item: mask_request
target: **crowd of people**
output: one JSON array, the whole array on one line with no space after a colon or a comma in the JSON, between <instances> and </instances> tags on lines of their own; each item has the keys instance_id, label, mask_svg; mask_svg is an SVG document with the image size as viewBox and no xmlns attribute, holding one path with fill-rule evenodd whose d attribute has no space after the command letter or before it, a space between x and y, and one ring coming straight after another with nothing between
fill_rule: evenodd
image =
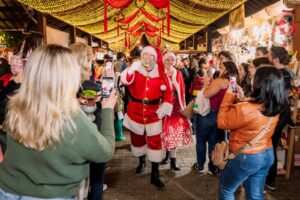
<instances>
[{"instance_id":1,"label":"crowd of people","mask_svg":"<svg viewBox=\"0 0 300 200\"><path fill-rule=\"evenodd\" d=\"M122 126L130 132L131 150L133 155L138 158L139 164L135 170L137 174L144 173L147 157L151 163L151 174L150 183L159 189L165 186L159 176L159 166L170 163L170 170L181 171L176 161L176 150L182 146L196 143L196 162L191 168L200 174L207 173L214 175L220 173L219 167L215 166L211 156L216 144L221 141L228 141L230 152L235 155L226 165L220 175L219 200L234 200L234 194L238 187L243 185L248 199L263 199L264 188L276 190L277 162L276 149L284 126L295 127L288 101L289 90L297 81L297 76L288 68L289 58L287 51L282 47L273 46L269 49L262 47L257 48L256 57L247 63L236 64L235 56L227 51L221 51L212 60L206 53L198 54L192 57L181 57L171 52L163 52L152 46L147 46L142 49L140 57L127 63L125 53L119 52L115 61L107 55L102 61L96 61L92 48L85 44L77 43L68 48L57 45L43 45L43 37L37 34L26 36L9 61L1 57L0 92L0 122L2 126L0 137L3 160L0 166L0 199L19 199L23 197L32 200L39 198L61 200L74 199L82 195L80 191L88 190L88 199L101 199L103 190L107 187L104 183L104 173L109 166L108 162L113 156L116 141L121 141L125 139ZM207 114L195 114L191 119L184 114L200 93L209 101L210 109ZM103 80L108 77L113 78L114 88L108 88L110 95L103 97L106 87ZM261 136L250 148L243 148L257 136ZM207 171L205 167L207 151L209 160ZM235 77L236 85L231 82L231 77Z\"/></svg>"}]
</instances>

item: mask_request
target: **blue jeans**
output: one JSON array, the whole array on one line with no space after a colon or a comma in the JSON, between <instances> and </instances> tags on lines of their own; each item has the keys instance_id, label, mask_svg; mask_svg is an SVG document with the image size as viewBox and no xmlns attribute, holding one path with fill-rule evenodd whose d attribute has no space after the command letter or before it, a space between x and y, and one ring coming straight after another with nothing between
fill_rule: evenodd
<instances>
[{"instance_id":1,"label":"blue jeans","mask_svg":"<svg viewBox=\"0 0 300 200\"><path fill-rule=\"evenodd\" d=\"M104 179L104 174L106 166L106 163L97 163L91 162L90 165L90 190L88 196L88 200L102 200L103 189Z\"/></svg>"},{"instance_id":2,"label":"blue jeans","mask_svg":"<svg viewBox=\"0 0 300 200\"><path fill-rule=\"evenodd\" d=\"M10 193L6 192L0 188L0 200L73 200L76 198L72 197L68 197L54 198L42 198L27 196L17 195Z\"/></svg>"},{"instance_id":3,"label":"blue jeans","mask_svg":"<svg viewBox=\"0 0 300 200\"><path fill-rule=\"evenodd\" d=\"M266 177L270 168L274 161L273 148L271 148L256 154L242 154L238 155L235 159L229 161L226 166L224 170L221 174L219 190L219 200L234 200L235 198L234 194L238 187L243 183L245 189L246 195L247 200L263 200L264 196L263 194Z\"/></svg>"},{"instance_id":4,"label":"blue jeans","mask_svg":"<svg viewBox=\"0 0 300 200\"><path fill-rule=\"evenodd\" d=\"M196 117L196 144L197 162L199 169L204 168L204 165L206 161L206 156L207 144L208 142L209 158L210 160L208 165L209 169L209 171L214 172L218 169L213 165L213 164L211 160L211 154L213 150L215 145L218 141L218 138L219 130L217 127L217 119L218 111L214 110L211 110L208 115L204 116L198 115Z\"/></svg>"}]
</instances>

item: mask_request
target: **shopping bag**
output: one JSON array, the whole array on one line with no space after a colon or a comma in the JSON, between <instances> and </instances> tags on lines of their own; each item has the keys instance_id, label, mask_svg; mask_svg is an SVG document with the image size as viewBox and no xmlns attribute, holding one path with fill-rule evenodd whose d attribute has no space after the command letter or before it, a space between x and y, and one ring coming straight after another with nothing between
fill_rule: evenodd
<instances>
[{"instance_id":1,"label":"shopping bag","mask_svg":"<svg viewBox=\"0 0 300 200\"><path fill-rule=\"evenodd\" d=\"M190 101L190 102L182 112L183 115L188 119L192 119L194 113L193 109L195 101L196 100L194 100Z\"/></svg>"},{"instance_id":2,"label":"shopping bag","mask_svg":"<svg viewBox=\"0 0 300 200\"><path fill-rule=\"evenodd\" d=\"M194 112L203 116L206 116L210 111L210 103L209 99L204 96L203 91L202 89L201 91L199 91L195 100L195 103L193 108Z\"/></svg>"}]
</instances>

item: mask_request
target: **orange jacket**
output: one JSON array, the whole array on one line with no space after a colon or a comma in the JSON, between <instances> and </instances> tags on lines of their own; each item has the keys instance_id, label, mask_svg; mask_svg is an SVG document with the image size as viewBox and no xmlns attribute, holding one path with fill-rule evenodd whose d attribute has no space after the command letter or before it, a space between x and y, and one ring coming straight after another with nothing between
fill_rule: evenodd
<instances>
[{"instance_id":1,"label":"orange jacket","mask_svg":"<svg viewBox=\"0 0 300 200\"><path fill-rule=\"evenodd\" d=\"M232 151L237 151L240 147L244 146L248 142L249 142L256 137L268 122L270 118L265 116L261 113L262 105L246 102L235 104L233 104L236 99L236 95L232 94L226 93L222 102L220 108L218 115L218 127L226 130L230 130L229 141L229 149ZM264 137L254 144L250 149L246 150L241 153L248 154L255 154L272 147L272 142L271 138L274 132L276 126L279 119L279 115L276 115L270 127L268 132L264 136Z\"/></svg>"}]
</instances>

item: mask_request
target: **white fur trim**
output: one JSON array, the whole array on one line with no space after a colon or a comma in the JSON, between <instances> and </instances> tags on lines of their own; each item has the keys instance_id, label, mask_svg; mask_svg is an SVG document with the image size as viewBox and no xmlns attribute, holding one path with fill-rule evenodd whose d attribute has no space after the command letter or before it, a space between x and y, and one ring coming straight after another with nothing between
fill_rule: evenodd
<instances>
[{"instance_id":1,"label":"white fur trim","mask_svg":"<svg viewBox=\"0 0 300 200\"><path fill-rule=\"evenodd\" d=\"M163 151L162 149L158 150L149 149L148 147L147 151L148 159L152 162L161 162L163 158Z\"/></svg>"},{"instance_id":2,"label":"white fur trim","mask_svg":"<svg viewBox=\"0 0 300 200\"><path fill-rule=\"evenodd\" d=\"M134 72L132 75L133 76L131 80L128 82L127 80L127 76L129 68L125 69L122 73L121 72L120 79L123 85L127 85L125 86L132 84L134 80L135 76Z\"/></svg>"},{"instance_id":3,"label":"white fur trim","mask_svg":"<svg viewBox=\"0 0 300 200\"><path fill-rule=\"evenodd\" d=\"M172 112L173 106L172 104L165 102L162 103L160 108L164 115L166 116L166 115L170 116Z\"/></svg>"},{"instance_id":4,"label":"white fur trim","mask_svg":"<svg viewBox=\"0 0 300 200\"><path fill-rule=\"evenodd\" d=\"M134 133L138 135L144 135L145 130L145 126L142 124L140 124L134 121L126 114L124 119L123 122L123 126L125 127Z\"/></svg>"},{"instance_id":5,"label":"white fur trim","mask_svg":"<svg viewBox=\"0 0 300 200\"><path fill-rule=\"evenodd\" d=\"M147 145L145 144L144 146L140 147L136 147L132 145L131 146L131 151L134 156L139 157L146 154L147 152Z\"/></svg>"},{"instance_id":6,"label":"white fur trim","mask_svg":"<svg viewBox=\"0 0 300 200\"><path fill-rule=\"evenodd\" d=\"M145 53L151 53L155 58L156 61L157 59L157 54L156 50L152 47L151 46L147 46L143 48L141 54L142 55Z\"/></svg>"},{"instance_id":7,"label":"white fur trim","mask_svg":"<svg viewBox=\"0 0 300 200\"><path fill-rule=\"evenodd\" d=\"M163 57L163 64L167 58L172 57L173 57L175 62L176 58L176 57L174 53L172 52L168 52L164 54Z\"/></svg>"},{"instance_id":8,"label":"white fur trim","mask_svg":"<svg viewBox=\"0 0 300 200\"><path fill-rule=\"evenodd\" d=\"M147 124L145 125L146 129L146 132L147 136L152 136L157 135L162 133L162 120L160 120L158 121L153 123Z\"/></svg>"},{"instance_id":9,"label":"white fur trim","mask_svg":"<svg viewBox=\"0 0 300 200\"><path fill-rule=\"evenodd\" d=\"M166 85L161 85L160 88L161 91L166 91Z\"/></svg>"},{"instance_id":10,"label":"white fur trim","mask_svg":"<svg viewBox=\"0 0 300 200\"><path fill-rule=\"evenodd\" d=\"M147 71L145 67L141 66L137 69L137 73L138 72L146 77L155 78L159 77L158 65L156 64L154 68L150 71Z\"/></svg>"},{"instance_id":11,"label":"white fur trim","mask_svg":"<svg viewBox=\"0 0 300 200\"><path fill-rule=\"evenodd\" d=\"M123 126L125 127L134 133L138 135L144 135L146 129L146 135L148 136L152 136L156 135L161 134L162 130L162 120L148 124L140 124L134 121L126 114L124 119L123 122Z\"/></svg>"},{"instance_id":12,"label":"white fur trim","mask_svg":"<svg viewBox=\"0 0 300 200\"><path fill-rule=\"evenodd\" d=\"M178 83L176 78L177 76L178 71L175 69L174 68L174 73L172 75L172 82L174 85L177 92L177 94L180 106L182 110L184 110L186 106L182 101L181 99L181 95L184 95L185 97L185 94L181 94L180 87L179 88L179 83Z\"/></svg>"}]
</instances>

